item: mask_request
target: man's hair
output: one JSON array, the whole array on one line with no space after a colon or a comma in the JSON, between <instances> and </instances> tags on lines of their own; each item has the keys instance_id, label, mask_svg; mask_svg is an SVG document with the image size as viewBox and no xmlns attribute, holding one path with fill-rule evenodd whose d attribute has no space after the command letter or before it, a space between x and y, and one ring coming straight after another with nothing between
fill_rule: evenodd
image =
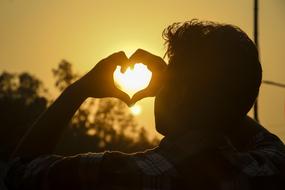
<instances>
[{"instance_id":1,"label":"man's hair","mask_svg":"<svg viewBox=\"0 0 285 190\"><path fill-rule=\"evenodd\" d=\"M235 26L227 24L220 24L212 22L202 22L195 19L190 21L182 23L174 23L164 30L163 35L167 49L166 54L169 60L169 65L168 67L170 71L175 71L177 75L181 76L184 72L186 76L189 75L189 69L198 67L201 68L209 73L216 73L216 78L208 78L213 81L212 89L209 86L209 90L218 92L220 96L222 95L231 105L235 111L235 114L244 115L248 112L254 103L258 94L262 76L262 69L259 60L258 52L256 47L252 40L239 28ZM207 73L205 76L201 76L207 78Z\"/></svg>"}]
</instances>

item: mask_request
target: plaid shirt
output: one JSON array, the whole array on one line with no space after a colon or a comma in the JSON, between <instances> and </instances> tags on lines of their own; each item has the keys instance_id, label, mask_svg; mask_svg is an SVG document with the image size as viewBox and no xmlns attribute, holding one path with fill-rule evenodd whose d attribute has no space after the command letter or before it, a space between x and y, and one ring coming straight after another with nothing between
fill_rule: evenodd
<instances>
[{"instance_id":1,"label":"plaid shirt","mask_svg":"<svg viewBox=\"0 0 285 190\"><path fill-rule=\"evenodd\" d=\"M9 189L41 189L45 190L54 189L106 189L110 190L115 189L140 189L149 190L192 189L285 189L283 184L284 176L283 170L285 161L285 149L283 143L274 135L265 130L252 137L254 138L248 146L248 151L241 152L236 150L226 138L219 138L219 140L204 138L199 139L197 143L190 142L186 135L178 140L174 141L164 138L158 147L144 152L131 154L126 154L119 152L89 153L68 157L64 157L56 155L48 155L42 156L31 161L18 158L12 163L6 179Z\"/></svg>"}]
</instances>

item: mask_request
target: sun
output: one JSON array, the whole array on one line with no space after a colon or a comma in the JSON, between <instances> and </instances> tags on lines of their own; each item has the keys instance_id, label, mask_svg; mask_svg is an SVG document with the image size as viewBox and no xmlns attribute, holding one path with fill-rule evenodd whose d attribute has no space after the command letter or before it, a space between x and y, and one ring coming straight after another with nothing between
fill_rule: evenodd
<instances>
[{"instance_id":1,"label":"sun","mask_svg":"<svg viewBox=\"0 0 285 190\"><path fill-rule=\"evenodd\" d=\"M141 114L141 112L142 110L140 105L136 104L130 108L131 112L133 115L137 115Z\"/></svg>"},{"instance_id":2,"label":"sun","mask_svg":"<svg viewBox=\"0 0 285 190\"><path fill-rule=\"evenodd\" d=\"M152 76L152 72L147 68L147 66L141 63L136 63L133 68L127 68L127 70L123 73L121 73L120 68L121 70L121 66L117 66L117 67L113 75L113 78L116 86L120 89L125 92L131 97L137 92L145 88L149 85Z\"/></svg>"}]
</instances>

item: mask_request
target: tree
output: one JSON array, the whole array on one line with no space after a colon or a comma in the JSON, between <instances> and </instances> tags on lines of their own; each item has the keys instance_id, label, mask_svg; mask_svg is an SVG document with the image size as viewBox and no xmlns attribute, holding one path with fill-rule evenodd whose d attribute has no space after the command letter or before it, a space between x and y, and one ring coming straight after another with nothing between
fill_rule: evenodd
<instances>
[{"instance_id":1,"label":"tree","mask_svg":"<svg viewBox=\"0 0 285 190\"><path fill-rule=\"evenodd\" d=\"M27 73L15 74L4 72L0 76L0 119L1 123L0 128L0 159L4 160L8 159L9 155L15 147L18 141L23 135L27 129L34 121L47 107L49 100L42 94L47 94L47 90L43 86L42 82L35 77Z\"/></svg>"}]
</instances>

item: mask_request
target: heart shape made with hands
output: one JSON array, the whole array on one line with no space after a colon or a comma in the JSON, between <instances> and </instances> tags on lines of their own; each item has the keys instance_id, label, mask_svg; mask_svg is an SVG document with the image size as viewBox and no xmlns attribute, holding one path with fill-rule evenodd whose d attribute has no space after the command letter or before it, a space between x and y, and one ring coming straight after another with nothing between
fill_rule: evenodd
<instances>
[{"instance_id":1,"label":"heart shape made with hands","mask_svg":"<svg viewBox=\"0 0 285 190\"><path fill-rule=\"evenodd\" d=\"M131 97L136 93L141 90L145 89L149 84L151 80L152 76L152 72L147 68L147 66L141 63L136 63L133 68L128 67L124 73L121 72L121 66L117 66L116 70L114 71L113 78L116 87L128 94Z\"/></svg>"}]
</instances>

